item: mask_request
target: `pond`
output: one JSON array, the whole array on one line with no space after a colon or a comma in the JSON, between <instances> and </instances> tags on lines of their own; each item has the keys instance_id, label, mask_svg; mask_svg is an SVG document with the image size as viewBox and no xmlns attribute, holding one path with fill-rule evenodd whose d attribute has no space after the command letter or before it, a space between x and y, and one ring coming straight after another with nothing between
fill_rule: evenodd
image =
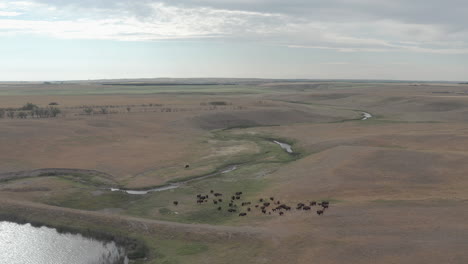
<instances>
[{"instance_id":1,"label":"pond","mask_svg":"<svg viewBox=\"0 0 468 264\"><path fill-rule=\"evenodd\" d=\"M29 224L20 224L9 222L0 222L0 257L1 263L16 264L36 264L40 263L57 264L65 263L70 264L127 264L128 260L125 254L125 250L117 245L113 242L104 242L84 237L78 234L62 233L58 233L56 229L45 227L35 227Z\"/></svg>"}]
</instances>

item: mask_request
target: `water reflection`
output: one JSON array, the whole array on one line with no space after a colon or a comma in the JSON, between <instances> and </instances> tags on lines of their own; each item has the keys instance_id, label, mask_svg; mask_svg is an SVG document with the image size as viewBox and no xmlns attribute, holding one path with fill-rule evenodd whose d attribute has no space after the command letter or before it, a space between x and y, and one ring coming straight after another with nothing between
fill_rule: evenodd
<instances>
[{"instance_id":1,"label":"water reflection","mask_svg":"<svg viewBox=\"0 0 468 264\"><path fill-rule=\"evenodd\" d=\"M39 264L43 263L54 264L118 264L122 263L127 264L128 260L123 249L119 247L113 242L108 243L86 238L80 235L68 234L60 234L55 229L44 227L37 228L27 224L22 225L10 222L0 222L0 259L1 263L16 264Z\"/></svg>"}]
</instances>

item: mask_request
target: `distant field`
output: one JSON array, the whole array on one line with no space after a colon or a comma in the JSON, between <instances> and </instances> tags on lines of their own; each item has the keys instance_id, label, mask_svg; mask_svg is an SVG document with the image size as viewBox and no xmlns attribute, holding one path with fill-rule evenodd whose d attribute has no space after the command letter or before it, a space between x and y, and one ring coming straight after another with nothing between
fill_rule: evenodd
<instances>
[{"instance_id":1,"label":"distant field","mask_svg":"<svg viewBox=\"0 0 468 264\"><path fill-rule=\"evenodd\" d=\"M152 94L163 94L167 93L172 94L249 94L265 93L265 89L257 86L233 85L150 85L140 86L120 84L118 85L111 85L91 84L87 85L67 84L60 84L46 85L42 84L28 85L5 85L0 84L0 96L42 95L112 95L121 94L125 95Z\"/></svg>"},{"instance_id":2,"label":"distant field","mask_svg":"<svg viewBox=\"0 0 468 264\"><path fill-rule=\"evenodd\" d=\"M0 213L58 226L65 225L80 229L103 230L110 233L139 238L149 247L148 261L139 260L133 263L309 263L339 264L344 263L468 263L465 245L468 240L467 208L468 168L468 86L459 84L370 82L290 82L249 80L232 86L232 79L225 85L213 85L204 81L191 86L188 79L181 85L137 85L123 81L116 83L83 82L58 84L0 83L0 109L28 113L25 118L3 116L0 121ZM232 165L237 165L235 170L185 184L175 189L138 195L110 191L110 187L142 190L218 172ZM54 101L61 112L57 117L39 118L20 108L28 102L44 108ZM63 173L26 176L28 171L43 168L69 168L98 171L103 173ZM282 215L268 208L263 214L258 199L270 199L293 207ZM330 206L321 217L316 214L317 205L309 211L296 209L297 203L330 200ZM291 144L294 153L289 154L273 141ZM197 204L196 194L211 194L207 202ZM237 208L235 214L227 211L232 194ZM16 178L1 177L17 171L26 171ZM223 193L222 202L215 199L211 191ZM371 119L362 120L363 112L371 114ZM244 193L236 200L234 193L240 191ZM252 202L243 207L240 202Z\"/></svg>"}]
</instances>

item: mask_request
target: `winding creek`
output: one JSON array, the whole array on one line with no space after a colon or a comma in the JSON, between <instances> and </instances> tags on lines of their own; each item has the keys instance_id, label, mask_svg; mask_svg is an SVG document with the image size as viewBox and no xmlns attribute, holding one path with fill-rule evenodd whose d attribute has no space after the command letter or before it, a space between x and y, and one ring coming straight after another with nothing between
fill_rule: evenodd
<instances>
[{"instance_id":1,"label":"winding creek","mask_svg":"<svg viewBox=\"0 0 468 264\"><path fill-rule=\"evenodd\" d=\"M34 227L29 224L18 224L4 221L0 223L0 263L17 264L56 263L79 264L126 264L129 262L126 256L123 248L119 247L113 242L104 242L92 239L86 238L78 234L62 233L58 233L56 229L45 227Z\"/></svg>"},{"instance_id":2,"label":"winding creek","mask_svg":"<svg viewBox=\"0 0 468 264\"><path fill-rule=\"evenodd\" d=\"M218 175L225 174L233 171L239 168L240 165L231 165L218 171L213 173L194 178L188 180L175 183L172 183L158 187L144 190L134 190L114 188L110 188L111 191L120 191L128 193L126 194L139 195L143 195L147 194L151 192L156 192L174 189L182 186L188 183L204 179ZM286 143L281 142L275 140L271 141L277 144L284 150L289 154L293 154L292 146Z\"/></svg>"},{"instance_id":3,"label":"winding creek","mask_svg":"<svg viewBox=\"0 0 468 264\"><path fill-rule=\"evenodd\" d=\"M373 117L370 113L364 112L362 112L362 116L361 120L364 120L362 121L369 119Z\"/></svg>"}]
</instances>

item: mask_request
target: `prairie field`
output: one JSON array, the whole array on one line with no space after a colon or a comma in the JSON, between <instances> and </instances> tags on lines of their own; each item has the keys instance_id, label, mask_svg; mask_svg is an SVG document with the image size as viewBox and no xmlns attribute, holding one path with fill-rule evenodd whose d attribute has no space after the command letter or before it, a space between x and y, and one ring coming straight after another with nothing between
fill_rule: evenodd
<instances>
[{"instance_id":1,"label":"prairie field","mask_svg":"<svg viewBox=\"0 0 468 264\"><path fill-rule=\"evenodd\" d=\"M52 226L68 226L79 229L96 230L137 239L148 248L145 257L134 259L132 263L316 263L322 264L421 263L468 263L466 249L468 236L468 85L451 83L243 80L186 80L160 82L147 80L135 81L31 83L0 83L0 137L0 217L7 215ZM22 107L28 103L43 108L57 107L61 112L55 117L39 117ZM312 202L328 201L330 205L321 216L315 212L322 208L315 204L310 210L296 209L298 202L308 205ZM291 206L292 210L272 210L274 205L268 205L263 214L258 199ZM163 186L176 186L168 189L140 194L128 193L122 190L142 191ZM210 195L206 202L197 203L197 194ZM291 144L292 153L288 153L278 143ZM214 193L224 194L214 201ZM235 206L228 207L232 195ZM236 208L236 213L227 212L228 208Z\"/></svg>"}]
</instances>

